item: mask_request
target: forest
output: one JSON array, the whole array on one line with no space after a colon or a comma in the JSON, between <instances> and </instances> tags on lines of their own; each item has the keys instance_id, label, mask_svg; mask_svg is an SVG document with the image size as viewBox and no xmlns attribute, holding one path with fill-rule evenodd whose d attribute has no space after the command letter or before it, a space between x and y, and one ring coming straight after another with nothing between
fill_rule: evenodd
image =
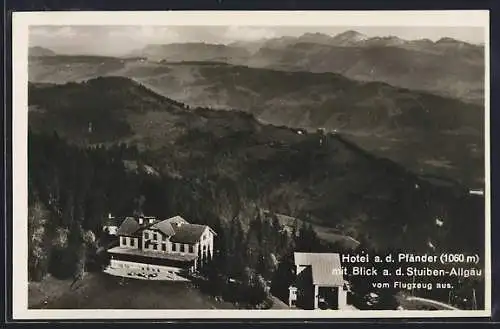
<instances>
[{"instance_id":1,"label":"forest","mask_svg":"<svg viewBox=\"0 0 500 329\"><path fill-rule=\"evenodd\" d=\"M374 156L341 136L317 132L301 134L290 128L261 124L251 114L235 111L216 111L209 108L190 108L183 104L163 97L128 79L115 77L95 79L82 84L73 83L52 86L30 85L30 129L28 138L29 244L29 280L40 280L48 273L60 278L78 277L84 270L98 270L105 262L97 251L105 250L109 242L101 236L103 221L111 214L118 218L137 213L164 218L179 215L194 223L209 224L218 234L214 266L208 266L205 276L213 278L208 282L226 282L233 278L227 292L239 291L232 285L242 282L241 288L248 292L271 290L275 296L283 296L291 279L292 251L323 251L344 252L343 247L320 240L311 224L321 224L362 242L359 248L371 253L397 247L427 253L431 239L440 251L461 251L484 254L484 225L476 219L484 218L484 202L479 198L471 198L463 186L439 185L389 160ZM287 233L272 212L297 218L302 222ZM364 278L351 288L367 294L370 278ZM245 298L254 304L267 294L258 293L256 297ZM447 223L436 229L436 217ZM392 291L386 298L391 305ZM240 292L239 296L254 295Z\"/></svg>"},{"instance_id":2,"label":"forest","mask_svg":"<svg viewBox=\"0 0 500 329\"><path fill-rule=\"evenodd\" d=\"M119 143L103 146L88 145L84 147L69 143L57 134L35 133L30 130L28 138L29 144L29 171L28 175L29 207L29 255L28 264L30 280L41 280L48 273L58 278L76 278L86 271L100 270L106 263L106 255L97 251L106 249L110 241L102 232L103 223L110 213L119 218L138 212L164 219L179 214L194 223L210 225L218 234L215 243L214 261L204 268L203 275L206 280L199 282L201 290L250 307L267 307L269 293L286 301L289 286L293 280L293 251L326 252L354 252L341 246L320 240L310 223L295 224L291 232L287 231L272 212L265 212L248 194L244 195L237 181L223 176L174 176L159 172L145 170L145 164L153 160L147 151L141 151L134 145ZM378 279L373 277L350 278L355 304L364 308L363 297L375 290L369 284ZM395 290L377 290L380 297L378 304L372 307L384 309L395 307ZM369 235L362 235L357 237L361 243L356 252L375 253ZM471 286L480 288L482 280L463 285L464 294L468 294ZM466 209L475 210L468 205L454 211L460 211L464 220L468 218ZM448 296L431 293L427 296L446 301ZM455 234L453 229L448 234Z\"/></svg>"},{"instance_id":3,"label":"forest","mask_svg":"<svg viewBox=\"0 0 500 329\"><path fill-rule=\"evenodd\" d=\"M286 231L275 216L267 215L252 205L239 204L237 200L215 202L213 208L198 206L198 195L185 188L183 193L181 186L189 186L197 183L126 168L125 163L141 157L137 148L122 144L106 148L102 146L83 148L68 144L55 133L51 135L36 134L30 131L29 136L29 276L30 280L41 280L48 273L60 279L79 277L84 271L98 270L106 264L106 257L98 255L98 250L106 247L110 240L102 232L102 225L110 212L118 217L138 213L151 214L160 218L180 214L194 223L210 225L218 234L216 238L214 260L210 265L205 267L204 274L209 278L212 291L226 291L221 287L226 285L229 278L242 285L239 290L227 289L233 296L225 298L239 298L253 305L263 301L271 283L275 282L273 289L288 289L288 282L275 278L280 262L289 261L294 250L313 251L323 250L326 246L321 243L310 224L296 225L292 234ZM223 220L230 215L232 220Z\"/></svg>"}]
</instances>

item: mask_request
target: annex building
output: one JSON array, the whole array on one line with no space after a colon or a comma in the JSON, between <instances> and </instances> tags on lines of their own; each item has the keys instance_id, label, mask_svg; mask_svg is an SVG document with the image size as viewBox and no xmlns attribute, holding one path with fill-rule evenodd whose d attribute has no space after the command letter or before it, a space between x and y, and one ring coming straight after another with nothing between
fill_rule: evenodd
<instances>
[{"instance_id":1,"label":"annex building","mask_svg":"<svg viewBox=\"0 0 500 329\"><path fill-rule=\"evenodd\" d=\"M339 253L316 253L294 252L295 274L296 276L294 284L289 288L289 306L305 309L343 309L347 308L347 298L348 286L343 276L340 257Z\"/></svg>"}]
</instances>

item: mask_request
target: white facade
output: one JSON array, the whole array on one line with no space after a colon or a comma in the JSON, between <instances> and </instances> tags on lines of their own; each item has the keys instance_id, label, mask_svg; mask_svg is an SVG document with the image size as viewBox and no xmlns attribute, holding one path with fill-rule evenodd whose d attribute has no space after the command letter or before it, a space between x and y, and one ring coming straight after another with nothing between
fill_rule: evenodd
<instances>
[{"instance_id":1,"label":"white facade","mask_svg":"<svg viewBox=\"0 0 500 329\"><path fill-rule=\"evenodd\" d=\"M339 286L338 293L338 308L341 309L345 309L348 304L347 303L347 290L342 287L341 289Z\"/></svg>"},{"instance_id":2,"label":"white facade","mask_svg":"<svg viewBox=\"0 0 500 329\"><path fill-rule=\"evenodd\" d=\"M111 255L110 270L117 275L124 275L136 271L140 277L158 277L151 273L160 273L170 275L182 272L184 268L190 271L197 269L199 256L205 261L214 255L214 240L215 232L207 226L189 223L179 216L162 221L157 221L150 217L141 217L137 218L127 217L118 230L119 246L112 248L108 251Z\"/></svg>"},{"instance_id":3,"label":"white facade","mask_svg":"<svg viewBox=\"0 0 500 329\"><path fill-rule=\"evenodd\" d=\"M120 247L124 247L134 249L139 249L139 238L135 237L120 236L119 238L120 240Z\"/></svg>"},{"instance_id":4,"label":"white facade","mask_svg":"<svg viewBox=\"0 0 500 329\"><path fill-rule=\"evenodd\" d=\"M211 231L209 227L207 227L203 233L200 240L201 254L206 258L209 254L212 258L213 257L214 251L214 235L212 229Z\"/></svg>"},{"instance_id":5,"label":"white facade","mask_svg":"<svg viewBox=\"0 0 500 329\"><path fill-rule=\"evenodd\" d=\"M214 250L214 233L207 225L201 236L199 242L192 244L176 242L170 241L170 237L158 230L152 229L144 229L142 232L142 238L137 237L123 236L119 236L119 243L120 247L135 249L141 249L147 251L154 251L158 252L183 255L186 254L198 255L199 250L204 257L213 256Z\"/></svg>"},{"instance_id":6,"label":"white facade","mask_svg":"<svg viewBox=\"0 0 500 329\"><path fill-rule=\"evenodd\" d=\"M191 254L196 255L198 251L199 244L198 242L193 244L174 242L170 241L170 237L164 234L160 230L145 229L142 233L142 250L154 251L159 252L173 254ZM213 249L213 237L211 244Z\"/></svg>"}]
</instances>

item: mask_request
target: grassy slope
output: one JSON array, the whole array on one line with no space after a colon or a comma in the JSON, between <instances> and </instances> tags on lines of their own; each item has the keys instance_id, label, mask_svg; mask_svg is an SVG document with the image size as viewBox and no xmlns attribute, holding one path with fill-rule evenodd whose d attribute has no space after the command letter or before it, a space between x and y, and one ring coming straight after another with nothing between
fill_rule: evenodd
<instances>
[{"instance_id":1,"label":"grassy slope","mask_svg":"<svg viewBox=\"0 0 500 329\"><path fill-rule=\"evenodd\" d=\"M28 289L28 307L35 309L41 308L46 309L235 309L231 303L218 302L200 292L188 283L152 281L126 279L121 286L119 278L100 273L89 273L71 289L71 280L59 280L49 277L40 282L30 282Z\"/></svg>"}]
</instances>

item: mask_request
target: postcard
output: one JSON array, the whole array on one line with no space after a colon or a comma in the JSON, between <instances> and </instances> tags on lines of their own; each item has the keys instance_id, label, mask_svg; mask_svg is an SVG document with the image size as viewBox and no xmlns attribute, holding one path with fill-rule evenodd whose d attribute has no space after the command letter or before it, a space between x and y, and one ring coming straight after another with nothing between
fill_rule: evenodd
<instances>
[{"instance_id":1,"label":"postcard","mask_svg":"<svg viewBox=\"0 0 500 329\"><path fill-rule=\"evenodd\" d=\"M75 12L17 12L13 14L13 283L13 319L160 319L292 319L486 317L491 315L489 119L489 15L487 11L239 11Z\"/></svg>"}]
</instances>

